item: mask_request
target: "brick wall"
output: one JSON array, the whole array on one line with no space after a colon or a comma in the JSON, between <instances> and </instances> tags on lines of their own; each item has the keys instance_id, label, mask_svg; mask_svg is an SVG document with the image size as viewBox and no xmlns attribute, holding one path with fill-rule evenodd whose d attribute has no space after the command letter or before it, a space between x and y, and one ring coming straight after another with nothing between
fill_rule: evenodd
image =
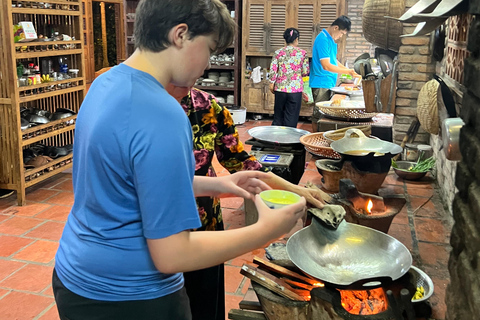
<instances>
[{"instance_id":1,"label":"brick wall","mask_svg":"<svg viewBox=\"0 0 480 320\"><path fill-rule=\"evenodd\" d=\"M435 65L431 56L430 41L430 36L422 36L420 37L406 37L402 38L402 44L399 50L398 80L396 104L396 114L394 126L394 141L399 144L404 137L411 123L416 117L417 100L420 90L427 81L431 80L435 71ZM420 127L414 143L428 143L430 135ZM404 34L410 34L413 30L415 25L404 24Z\"/></svg>"},{"instance_id":2,"label":"brick wall","mask_svg":"<svg viewBox=\"0 0 480 320\"><path fill-rule=\"evenodd\" d=\"M374 55L374 46L370 43L365 40L362 29L362 13L364 0L347 0L347 16L351 19L352 25L351 32L349 32L346 40L344 60L343 63L348 63L348 68L353 68L353 64L356 58L362 53L367 52L372 56Z\"/></svg>"},{"instance_id":3,"label":"brick wall","mask_svg":"<svg viewBox=\"0 0 480 320\"><path fill-rule=\"evenodd\" d=\"M465 60L465 77L464 84L467 90L463 97L461 116L466 125L461 129L460 140L460 148L463 159L457 166L456 175L456 185L459 191L456 195L453 205L453 215L455 222L452 230L451 239L452 250L449 262L449 269L451 281L447 289L446 301L447 305L447 320L477 319L480 314L480 279L479 275L480 239L480 166L479 158L480 152L480 99L480 22L477 15L476 20L472 22L468 38L468 49L471 53L470 57ZM470 14L480 15L480 0L471 0L469 4Z\"/></svg>"}]
</instances>

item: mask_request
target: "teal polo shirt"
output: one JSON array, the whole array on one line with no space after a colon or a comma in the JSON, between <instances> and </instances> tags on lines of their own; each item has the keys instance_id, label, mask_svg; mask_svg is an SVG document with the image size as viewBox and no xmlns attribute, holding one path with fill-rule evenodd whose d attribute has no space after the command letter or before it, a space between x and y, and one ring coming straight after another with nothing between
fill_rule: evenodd
<instances>
[{"instance_id":1,"label":"teal polo shirt","mask_svg":"<svg viewBox=\"0 0 480 320\"><path fill-rule=\"evenodd\" d=\"M311 88L322 88L329 89L336 86L338 73L336 73L325 70L321 65L320 60L322 59L329 58L331 64L336 66L338 65L337 58L337 45L329 33L324 28L321 33L315 39L313 48L312 61L309 84Z\"/></svg>"}]
</instances>

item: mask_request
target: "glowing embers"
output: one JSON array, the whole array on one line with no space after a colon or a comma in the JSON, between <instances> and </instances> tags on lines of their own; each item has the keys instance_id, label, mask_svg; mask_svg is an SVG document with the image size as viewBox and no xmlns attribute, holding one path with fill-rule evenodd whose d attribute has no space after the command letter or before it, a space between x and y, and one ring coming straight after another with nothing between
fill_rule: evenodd
<instances>
[{"instance_id":1,"label":"glowing embers","mask_svg":"<svg viewBox=\"0 0 480 320\"><path fill-rule=\"evenodd\" d=\"M387 298L385 292L381 287L376 289L366 290L339 290L341 297L341 303L344 309L348 312L352 314L359 315L368 315L377 314L386 311L388 308Z\"/></svg>"}]
</instances>

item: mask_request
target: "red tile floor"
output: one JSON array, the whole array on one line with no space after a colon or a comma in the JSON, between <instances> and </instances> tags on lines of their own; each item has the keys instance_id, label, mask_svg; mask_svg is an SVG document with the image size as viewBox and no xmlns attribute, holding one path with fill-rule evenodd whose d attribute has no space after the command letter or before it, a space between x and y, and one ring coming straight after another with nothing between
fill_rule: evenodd
<instances>
[{"instance_id":1,"label":"red tile floor","mask_svg":"<svg viewBox=\"0 0 480 320\"><path fill-rule=\"evenodd\" d=\"M0 200L0 320L53 320L58 318L51 286L51 275L54 264L54 257L63 228L73 202L71 173L62 173L27 190L27 206L17 207L14 195ZM441 320L445 319L445 290L449 280L447 265L450 247L449 240L452 221L450 215L445 211L440 199L435 181L427 177L419 182L404 182L392 173L387 177L380 192L392 194L404 194L408 203L395 218L388 234L398 239L410 249L415 264L431 276L435 285L435 291L430 300L433 310L432 319ZM254 256L264 257L264 249L260 249L226 262L226 310L237 309L251 282L239 273L242 263L251 263ZM239 198L222 199L223 212L226 228L237 228L244 225L243 200ZM321 185L321 177L316 169L314 159L308 155L308 166L302 179L301 184L311 181L316 184ZM271 125L271 118L262 120L249 120L245 124L237 126L242 142L249 138L247 131L252 127ZM300 121L298 127L310 131L312 125L307 121ZM217 174L228 174L217 164ZM244 146L248 151L250 146Z\"/></svg>"}]
</instances>

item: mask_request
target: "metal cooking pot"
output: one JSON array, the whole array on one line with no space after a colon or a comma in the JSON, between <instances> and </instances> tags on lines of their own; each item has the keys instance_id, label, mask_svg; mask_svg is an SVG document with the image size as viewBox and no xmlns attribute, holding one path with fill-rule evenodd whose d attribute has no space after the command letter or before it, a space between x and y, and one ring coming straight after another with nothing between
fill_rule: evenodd
<instances>
[{"instance_id":1,"label":"metal cooking pot","mask_svg":"<svg viewBox=\"0 0 480 320\"><path fill-rule=\"evenodd\" d=\"M368 138L361 130L355 129L348 129L345 134L344 138L338 140L331 143L332 149L343 156L348 157L360 157L372 154L376 157L383 156L391 157L402 152L403 148L397 144L377 139ZM358 138L350 137L353 133L357 134Z\"/></svg>"},{"instance_id":2,"label":"metal cooking pot","mask_svg":"<svg viewBox=\"0 0 480 320\"><path fill-rule=\"evenodd\" d=\"M34 114L31 114L25 117L25 119L31 123L40 124L45 124L51 121L45 116L42 116Z\"/></svg>"},{"instance_id":3,"label":"metal cooking pot","mask_svg":"<svg viewBox=\"0 0 480 320\"><path fill-rule=\"evenodd\" d=\"M290 127L276 126L262 126L260 127L256 127L248 130L249 135L256 139L260 141L267 142L275 144L295 144L300 143L300 137L304 135L309 134L310 132L300 129Z\"/></svg>"},{"instance_id":4,"label":"metal cooking pot","mask_svg":"<svg viewBox=\"0 0 480 320\"><path fill-rule=\"evenodd\" d=\"M298 231L290 237L286 246L287 252L292 262L303 271L314 277L338 288L359 289L365 290L385 285L403 276L410 268L412 264L412 257L408 249L398 240L382 232L366 227L342 221L336 230L326 227L314 217L311 225Z\"/></svg>"}]
</instances>

